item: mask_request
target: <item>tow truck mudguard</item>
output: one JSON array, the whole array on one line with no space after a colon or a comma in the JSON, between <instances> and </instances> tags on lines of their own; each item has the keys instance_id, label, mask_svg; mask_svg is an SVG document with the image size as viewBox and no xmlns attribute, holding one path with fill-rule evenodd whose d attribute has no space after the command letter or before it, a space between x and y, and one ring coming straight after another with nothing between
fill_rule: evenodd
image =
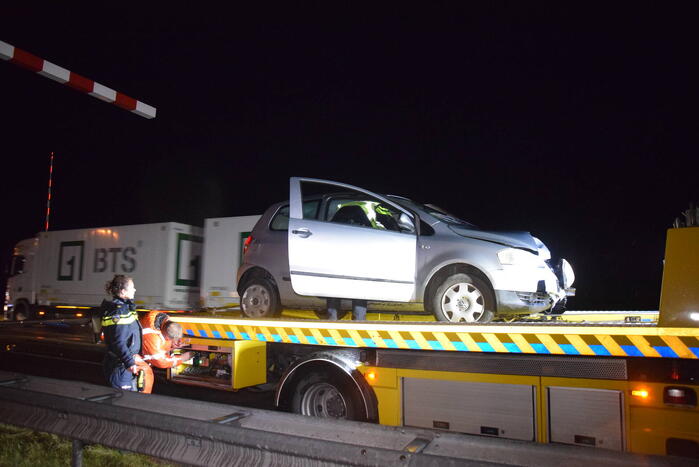
<instances>
[{"instance_id":1,"label":"tow truck mudguard","mask_svg":"<svg viewBox=\"0 0 699 467\"><path fill-rule=\"evenodd\" d=\"M374 392L361 373L357 369L358 365L367 364L372 365L375 361L374 351L347 349L342 351L335 350L331 352L321 350L304 356L292 364L285 372L278 383L275 396L275 406L282 408L286 407L300 378L315 368L332 366L345 375L353 382L354 388L361 397L368 421L377 423L379 419L378 410L378 403Z\"/></svg>"}]
</instances>

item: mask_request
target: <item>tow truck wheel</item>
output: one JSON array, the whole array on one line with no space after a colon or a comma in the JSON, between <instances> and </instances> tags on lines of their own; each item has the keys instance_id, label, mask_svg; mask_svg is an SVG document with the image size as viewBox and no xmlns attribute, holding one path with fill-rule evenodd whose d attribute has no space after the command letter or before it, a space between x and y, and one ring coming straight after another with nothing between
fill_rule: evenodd
<instances>
[{"instance_id":1,"label":"tow truck wheel","mask_svg":"<svg viewBox=\"0 0 699 467\"><path fill-rule=\"evenodd\" d=\"M491 321L494 316L495 302L492 291L486 282L476 276L460 273L447 277L436 290L431 300L431 305L437 320L461 323L486 323Z\"/></svg>"},{"instance_id":2,"label":"tow truck wheel","mask_svg":"<svg viewBox=\"0 0 699 467\"><path fill-rule=\"evenodd\" d=\"M251 318L275 317L279 315L280 309L278 294L275 286L267 278L258 277L252 279L246 284L245 289L241 298L241 308L244 315Z\"/></svg>"},{"instance_id":3,"label":"tow truck wheel","mask_svg":"<svg viewBox=\"0 0 699 467\"><path fill-rule=\"evenodd\" d=\"M24 301L19 301L14 304L12 314L12 318L16 321L22 321L30 319L30 308L28 303Z\"/></svg>"},{"instance_id":4,"label":"tow truck wheel","mask_svg":"<svg viewBox=\"0 0 699 467\"><path fill-rule=\"evenodd\" d=\"M363 421L369 420L362 409L361 397L348 381L344 381L335 375L311 372L302 379L296 387L291 404L292 411L302 415L318 417Z\"/></svg>"}]
</instances>

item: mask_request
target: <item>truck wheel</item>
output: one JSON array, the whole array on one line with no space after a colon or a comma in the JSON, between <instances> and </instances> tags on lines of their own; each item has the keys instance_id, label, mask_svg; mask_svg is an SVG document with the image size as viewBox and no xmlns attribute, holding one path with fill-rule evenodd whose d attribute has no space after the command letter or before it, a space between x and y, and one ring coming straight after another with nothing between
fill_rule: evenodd
<instances>
[{"instance_id":1,"label":"truck wheel","mask_svg":"<svg viewBox=\"0 0 699 467\"><path fill-rule=\"evenodd\" d=\"M18 301L13 308L12 316L15 321L23 321L31 319L31 312L29 304L25 301Z\"/></svg>"},{"instance_id":2,"label":"truck wheel","mask_svg":"<svg viewBox=\"0 0 699 467\"><path fill-rule=\"evenodd\" d=\"M345 381L336 375L316 372L311 372L304 377L295 388L291 404L291 410L295 413L307 416L363 421L367 421L368 417L363 409L361 396L349 381Z\"/></svg>"},{"instance_id":3,"label":"truck wheel","mask_svg":"<svg viewBox=\"0 0 699 467\"><path fill-rule=\"evenodd\" d=\"M275 286L266 278L258 277L252 279L246 284L245 289L241 298L241 308L244 315L251 318L259 318L274 317L278 316L281 310L279 302L278 293Z\"/></svg>"},{"instance_id":4,"label":"truck wheel","mask_svg":"<svg viewBox=\"0 0 699 467\"><path fill-rule=\"evenodd\" d=\"M485 281L475 276L459 273L447 277L437 288L431 299L431 306L437 320L461 323L488 323L494 318L495 302L491 289Z\"/></svg>"}]
</instances>

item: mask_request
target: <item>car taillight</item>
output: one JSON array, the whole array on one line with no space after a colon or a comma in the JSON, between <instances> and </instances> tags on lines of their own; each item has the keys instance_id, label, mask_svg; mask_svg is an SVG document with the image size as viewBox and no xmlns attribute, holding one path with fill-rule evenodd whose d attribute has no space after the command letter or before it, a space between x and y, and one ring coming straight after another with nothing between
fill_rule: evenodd
<instances>
[{"instance_id":1,"label":"car taillight","mask_svg":"<svg viewBox=\"0 0 699 467\"><path fill-rule=\"evenodd\" d=\"M253 239L252 235L249 235L246 239L243 246L243 254L246 254L247 250Z\"/></svg>"}]
</instances>

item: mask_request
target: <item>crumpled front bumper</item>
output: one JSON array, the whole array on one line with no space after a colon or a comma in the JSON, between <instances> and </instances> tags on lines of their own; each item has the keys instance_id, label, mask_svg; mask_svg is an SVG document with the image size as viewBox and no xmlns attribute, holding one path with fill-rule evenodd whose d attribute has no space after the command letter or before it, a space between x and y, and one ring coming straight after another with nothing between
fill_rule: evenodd
<instances>
[{"instance_id":1,"label":"crumpled front bumper","mask_svg":"<svg viewBox=\"0 0 699 467\"><path fill-rule=\"evenodd\" d=\"M554 300L547 293L529 292L521 292L500 290L496 290L497 310L497 314L517 314L515 315L542 313L552 308L555 304Z\"/></svg>"},{"instance_id":2,"label":"crumpled front bumper","mask_svg":"<svg viewBox=\"0 0 699 467\"><path fill-rule=\"evenodd\" d=\"M521 284L512 284L511 290L496 289L495 292L498 306L497 313L502 314L533 314L537 313L558 314L564 313L567 297L575 295L575 289L571 287L574 277L570 264L565 260L560 260L556 265L552 265L547 262L548 267L536 269L536 273L530 269L526 275L528 279L527 287L517 287Z\"/></svg>"}]
</instances>

